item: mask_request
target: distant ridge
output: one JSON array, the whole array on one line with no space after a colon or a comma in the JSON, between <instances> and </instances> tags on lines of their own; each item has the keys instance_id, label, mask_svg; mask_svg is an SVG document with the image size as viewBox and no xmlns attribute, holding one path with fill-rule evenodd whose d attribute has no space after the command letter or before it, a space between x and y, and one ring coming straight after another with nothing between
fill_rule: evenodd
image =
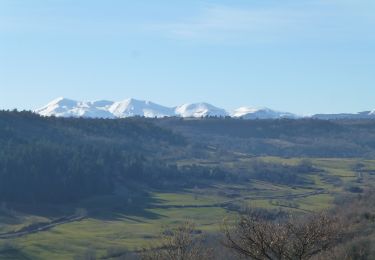
<instances>
[{"instance_id":1,"label":"distant ridge","mask_svg":"<svg viewBox=\"0 0 375 260\"><path fill-rule=\"evenodd\" d=\"M186 104L179 106L175 108L175 115L183 117L198 117L215 116L219 116L224 117L230 115L224 109L216 107L210 104L206 103L193 103L191 104Z\"/></svg>"},{"instance_id":2,"label":"distant ridge","mask_svg":"<svg viewBox=\"0 0 375 260\"><path fill-rule=\"evenodd\" d=\"M317 114L312 116L312 118L327 120L349 119L375 119L375 115L374 111L363 111L365 112L353 113L348 113L330 114Z\"/></svg>"},{"instance_id":3,"label":"distant ridge","mask_svg":"<svg viewBox=\"0 0 375 260\"><path fill-rule=\"evenodd\" d=\"M291 113L272 110L268 108L259 108L245 107L241 107L237 109L232 113L233 118L234 117L240 117L244 119L276 119L285 118L296 119L301 117Z\"/></svg>"},{"instance_id":4,"label":"distant ridge","mask_svg":"<svg viewBox=\"0 0 375 260\"><path fill-rule=\"evenodd\" d=\"M50 102L46 105L33 111L43 116L70 117L101 118L123 118L139 116L150 118L173 117L195 117L218 116L228 116L229 114L225 110L206 103L193 103L185 104L175 107L168 107L157 104L150 101L139 100L131 98L116 102L103 100L90 102L77 101L60 97Z\"/></svg>"},{"instance_id":5,"label":"distant ridge","mask_svg":"<svg viewBox=\"0 0 375 260\"><path fill-rule=\"evenodd\" d=\"M139 116L149 118L176 117L181 117L185 118L190 117L197 118L210 116L215 117L223 117L230 116L235 118L252 119L287 119L310 118L326 120L345 119L375 119L375 110L356 113L356 114L345 113L337 114L318 114L307 117L300 116L292 113L279 111L266 108L257 108L244 106L238 108L231 112L207 103L189 103L173 107L169 107L157 104L150 101L139 100L131 98L116 102L107 100L89 101L78 101L66 98L60 97L53 100L46 105L38 109L34 110L34 112L43 116L70 117L97 118L106 118L111 119L132 117Z\"/></svg>"}]
</instances>

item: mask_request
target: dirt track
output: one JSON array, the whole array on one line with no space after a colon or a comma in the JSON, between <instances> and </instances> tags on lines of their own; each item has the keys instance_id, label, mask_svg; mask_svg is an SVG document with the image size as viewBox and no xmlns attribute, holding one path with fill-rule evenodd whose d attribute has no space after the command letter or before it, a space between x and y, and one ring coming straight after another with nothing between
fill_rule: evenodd
<instances>
[{"instance_id":1,"label":"dirt track","mask_svg":"<svg viewBox=\"0 0 375 260\"><path fill-rule=\"evenodd\" d=\"M57 226L77 221L82 221L85 217L83 216L71 216L67 217L64 217L54 221L36 226L31 226L27 227L20 231L10 232L0 234L0 239L8 239L20 237L31 234L40 232L45 231Z\"/></svg>"},{"instance_id":2,"label":"dirt track","mask_svg":"<svg viewBox=\"0 0 375 260\"><path fill-rule=\"evenodd\" d=\"M273 195L263 196L246 196L222 202L218 203L209 204L201 205L158 205L154 208L196 208L219 207L226 207L235 202L250 199L258 200L261 199L291 199L308 197L328 193L324 190L318 190L314 191L297 194L278 195L278 196ZM70 216L68 217L64 217L54 221L48 223L42 224L35 226L31 226L27 227L20 231L11 232L5 233L0 234L0 239L7 239L16 238L24 236L35 233L46 231L57 226L77 221L83 220L86 216Z\"/></svg>"}]
</instances>

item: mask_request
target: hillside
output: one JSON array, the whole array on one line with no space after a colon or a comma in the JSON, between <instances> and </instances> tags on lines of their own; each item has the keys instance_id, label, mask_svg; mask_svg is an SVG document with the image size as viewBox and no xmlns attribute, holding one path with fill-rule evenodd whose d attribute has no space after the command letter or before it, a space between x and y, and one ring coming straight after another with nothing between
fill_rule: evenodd
<instances>
[{"instance_id":1,"label":"hillside","mask_svg":"<svg viewBox=\"0 0 375 260\"><path fill-rule=\"evenodd\" d=\"M83 259L92 255L105 259L120 259L143 247L158 244L160 240L160 230L190 219L196 223L200 231L216 236L220 229L223 218L233 218L247 206L263 210L266 216L284 215L288 212L305 214L329 208L342 196L361 194L374 183L375 161L369 158L374 155L374 136L375 124L371 121L270 120L247 120L223 118L185 119L171 118L157 119L135 118L119 119L88 119L43 117L27 112L4 112L0 113L0 199L0 258L49 259Z\"/></svg>"},{"instance_id":2,"label":"hillside","mask_svg":"<svg viewBox=\"0 0 375 260\"><path fill-rule=\"evenodd\" d=\"M267 120L249 120L228 118L188 119L165 118L153 121L158 125L172 130L188 138L190 142L202 145L208 145L224 151L235 151L250 154L256 156L262 156L266 155L288 157L365 157L372 158L375 154L375 121L369 120L332 120L334 121L311 119L303 119L295 120L289 119Z\"/></svg>"},{"instance_id":3,"label":"hillside","mask_svg":"<svg viewBox=\"0 0 375 260\"><path fill-rule=\"evenodd\" d=\"M166 154L170 154L172 149L176 149L184 144L184 138L174 134L170 130L163 129L141 119L117 120L92 120L43 118L28 112L0 112L0 144L2 148L0 152L0 175L2 180L0 184L0 194L3 201L28 202L67 202L93 195L110 193L118 182L129 178L133 181L142 179L142 170L147 171L152 166L156 172L167 167L161 163L152 163ZM148 175L146 181L152 181Z\"/></svg>"}]
</instances>

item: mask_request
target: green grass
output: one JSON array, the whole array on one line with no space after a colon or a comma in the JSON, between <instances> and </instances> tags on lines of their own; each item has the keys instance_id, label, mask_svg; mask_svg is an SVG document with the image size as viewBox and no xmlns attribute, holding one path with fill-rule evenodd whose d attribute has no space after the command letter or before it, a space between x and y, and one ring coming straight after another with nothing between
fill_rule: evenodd
<instances>
[{"instance_id":1,"label":"green grass","mask_svg":"<svg viewBox=\"0 0 375 260\"><path fill-rule=\"evenodd\" d=\"M158 238L164 228L174 226L187 220L193 220L203 230L207 232L211 232L219 230L220 225L223 219L227 214L226 210L221 208L186 208L182 209L152 209L151 211L161 216L160 218L153 220L135 216L125 216L119 219L106 221L89 218L80 222L72 223L56 227L50 231L41 233L33 234L25 237L12 240L12 242L21 247L22 251L34 259L71 259L75 256L84 254L90 248L95 248L98 256L105 256L108 248L121 248L129 250L135 250L153 244L158 243Z\"/></svg>"},{"instance_id":2,"label":"green grass","mask_svg":"<svg viewBox=\"0 0 375 260\"><path fill-rule=\"evenodd\" d=\"M195 190L190 190L192 191L188 191L181 193L152 193L153 197L159 200L163 201L161 205L180 205L184 206L195 205L203 205L214 204L223 200L225 198L223 198L216 196L211 196L202 194L202 191L198 190L194 191Z\"/></svg>"},{"instance_id":3,"label":"green grass","mask_svg":"<svg viewBox=\"0 0 375 260\"><path fill-rule=\"evenodd\" d=\"M336 194L345 193L345 185L357 182L357 174L352 170L354 165L358 162L364 163L367 170L375 169L375 161L371 160L347 159L317 159L310 159L313 165L325 171L321 173L313 173L308 176L314 183L307 186L293 187L254 180L248 183L236 184L221 183L202 188L172 192L151 191L148 198L140 198L130 202L120 196L107 196L89 199L77 205L69 205L61 212L72 212L79 207L87 209L89 217L83 221L62 225L45 232L34 234L19 238L0 241L0 259L72 259L77 256L93 253L92 247L98 257L106 256L109 249L124 250L136 250L151 245L157 245L162 230L173 227L187 220L191 220L195 222L198 228L207 232L218 232L223 219L227 217L233 218L236 214L216 205L220 203L233 201L235 205L272 209L277 209L281 208L293 212L301 212L320 211L330 207ZM0 212L0 232L16 230L35 222L45 222L57 214L27 214L20 211L5 210ZM256 160L294 165L299 163L303 159L293 158L261 157ZM276 197L290 194L298 194L323 189L330 193L301 198L285 199ZM227 167L245 166L252 158L242 155L239 160L231 162L221 162ZM236 191L237 197L232 198L226 195L224 191ZM276 196L275 199L263 199L258 196ZM329 177L333 177L342 184L336 185ZM214 164L214 162L200 160L201 164ZM184 164L193 162L180 162Z\"/></svg>"}]
</instances>

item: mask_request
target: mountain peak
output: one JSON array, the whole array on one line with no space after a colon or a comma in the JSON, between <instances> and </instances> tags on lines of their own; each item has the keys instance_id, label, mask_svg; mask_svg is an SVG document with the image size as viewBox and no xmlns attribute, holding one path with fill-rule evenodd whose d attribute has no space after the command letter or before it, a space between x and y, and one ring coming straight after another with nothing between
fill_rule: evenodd
<instances>
[{"instance_id":1,"label":"mountain peak","mask_svg":"<svg viewBox=\"0 0 375 260\"><path fill-rule=\"evenodd\" d=\"M204 102L200 102L202 103L187 103L182 105L175 108L175 113L180 116L183 117L196 117L217 116L227 116L228 114L225 110Z\"/></svg>"},{"instance_id":2,"label":"mountain peak","mask_svg":"<svg viewBox=\"0 0 375 260\"><path fill-rule=\"evenodd\" d=\"M250 113L255 113L261 110L269 110L267 111L271 110L267 108L260 108L247 106L243 106L238 108L233 111L232 116L237 117L241 117L246 115Z\"/></svg>"},{"instance_id":3,"label":"mountain peak","mask_svg":"<svg viewBox=\"0 0 375 260\"><path fill-rule=\"evenodd\" d=\"M129 98L119 102L114 102L112 106L108 109L115 117L121 118L137 116L152 117L158 117L173 116L174 114L173 109L153 103L149 101L137 100L138 99Z\"/></svg>"},{"instance_id":4,"label":"mountain peak","mask_svg":"<svg viewBox=\"0 0 375 260\"><path fill-rule=\"evenodd\" d=\"M164 106L148 101L131 98L116 102L106 100L86 101L78 101L62 97L58 97L43 107L35 110L34 112L44 116L69 117L102 118L122 118L138 116L151 118L170 117L202 117L211 116L224 117L229 115L236 118L251 119L277 119L284 118L295 119L303 117L295 114L275 110L265 107L257 107L243 106L236 109L230 114L225 110L205 102L191 103L186 103L182 105L174 107L170 107ZM375 119L375 110L349 114L351 113L338 114L320 114L309 116L311 118L331 120L332 119Z\"/></svg>"},{"instance_id":5,"label":"mountain peak","mask_svg":"<svg viewBox=\"0 0 375 260\"><path fill-rule=\"evenodd\" d=\"M59 97L55 99L48 103L47 105L59 104L63 104L67 105L69 104L73 104L77 103L77 101L63 97Z\"/></svg>"},{"instance_id":6,"label":"mountain peak","mask_svg":"<svg viewBox=\"0 0 375 260\"><path fill-rule=\"evenodd\" d=\"M269 119L290 118L298 118L300 117L296 115L291 113L278 111L270 109L265 107L261 108L248 107L244 106L239 108L235 110L232 114L233 117L241 117L245 119Z\"/></svg>"}]
</instances>

